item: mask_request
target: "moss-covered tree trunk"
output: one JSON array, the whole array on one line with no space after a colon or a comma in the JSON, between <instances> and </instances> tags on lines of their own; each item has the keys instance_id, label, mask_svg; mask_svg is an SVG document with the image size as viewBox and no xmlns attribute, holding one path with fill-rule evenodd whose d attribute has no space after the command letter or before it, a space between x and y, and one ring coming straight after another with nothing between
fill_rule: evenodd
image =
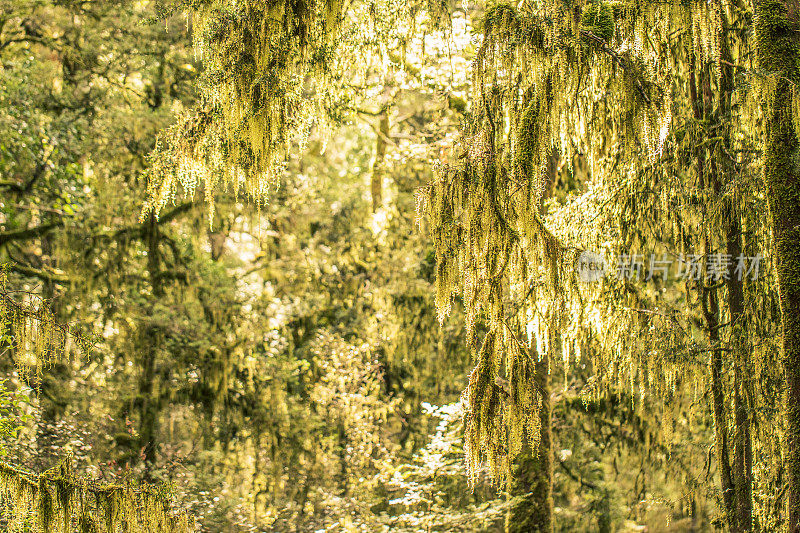
<instances>
[{"instance_id":1,"label":"moss-covered tree trunk","mask_svg":"<svg viewBox=\"0 0 800 533\"><path fill-rule=\"evenodd\" d=\"M731 334L734 373L733 394L733 413L735 424L735 430L732 435L733 449L732 471L735 490L736 513L740 531L751 531L753 527L752 470L752 436L747 388L747 370L751 365L749 347L742 340L747 338L743 319L744 313L744 294L742 277L734 271L737 258L742 254L741 229L738 213L733 212L729 224L726 251L732 259L727 285L728 293L729 326Z\"/></svg>"},{"instance_id":2,"label":"moss-covered tree trunk","mask_svg":"<svg viewBox=\"0 0 800 533\"><path fill-rule=\"evenodd\" d=\"M790 533L800 533L800 172L798 159L800 146L794 124L792 98L798 80L798 61L800 54L800 2L796 0L756 0L754 21L759 67L770 74L771 85L765 107L764 181L766 186L774 245L772 253L777 276L783 330L782 351L786 383L786 417L785 465L788 481L788 529Z\"/></svg>"},{"instance_id":3,"label":"moss-covered tree trunk","mask_svg":"<svg viewBox=\"0 0 800 533\"><path fill-rule=\"evenodd\" d=\"M539 386L544 395L539 415L541 424L540 441L537 449L533 450L527 445L517 458L513 472L514 476L509 487L509 496L519 498L507 511L505 529L506 533L551 533L553 529L552 515L553 511L552 483L553 479L553 451L551 421L551 406L549 394L549 356L542 353L541 360L536 365L536 378Z\"/></svg>"},{"instance_id":4,"label":"moss-covered tree trunk","mask_svg":"<svg viewBox=\"0 0 800 533\"><path fill-rule=\"evenodd\" d=\"M144 478L149 479L149 473L156 460L157 443L156 438L158 418L161 409L159 400L160 392L156 384L156 362L160 339L158 328L155 324L144 324L143 329L143 346L141 356L137 401L139 409L139 440L146 469ZM148 255L147 268L152 290L153 304L164 295L159 246L161 237L157 221L154 216L150 215L145 222L146 228L146 243Z\"/></svg>"},{"instance_id":5,"label":"moss-covered tree trunk","mask_svg":"<svg viewBox=\"0 0 800 533\"><path fill-rule=\"evenodd\" d=\"M509 496L521 498L509 507L506 517L505 529L507 533L549 533L553 531L553 496L552 492L553 476L552 410L549 384L550 354L543 352L535 366L535 377L538 389L542 395L542 403L539 414L540 422L540 435L538 448L534 450L526 445L515 461L512 480L509 485ZM542 196L538 208L542 212L545 198L552 194L557 176L557 163L560 156L554 151L548 159ZM555 335L551 335L549 346L560 347Z\"/></svg>"}]
</instances>

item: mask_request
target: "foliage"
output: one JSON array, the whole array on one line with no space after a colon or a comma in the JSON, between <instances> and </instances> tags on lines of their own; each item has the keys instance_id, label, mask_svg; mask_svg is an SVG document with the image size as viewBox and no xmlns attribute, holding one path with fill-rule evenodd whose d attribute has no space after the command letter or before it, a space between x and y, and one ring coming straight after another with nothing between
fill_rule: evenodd
<instances>
[{"instance_id":1,"label":"foliage","mask_svg":"<svg viewBox=\"0 0 800 533\"><path fill-rule=\"evenodd\" d=\"M441 406L423 404L423 409L436 420L435 432L430 437L430 441L413 456L410 461L382 474L386 478L385 487L391 497L387 502L390 513L386 513L386 521L393 531L500 531L508 503L498 497L487 499L484 503L476 504L473 500L475 493L468 490L463 476L462 407L460 402ZM485 486L475 487L486 496L492 492Z\"/></svg>"},{"instance_id":2,"label":"foliage","mask_svg":"<svg viewBox=\"0 0 800 533\"><path fill-rule=\"evenodd\" d=\"M0 463L0 500L3 506L2 515L9 531L57 531L71 533L76 526L80 532L153 531L175 531L186 533L195 530L194 519L186 513L174 513L170 508L169 496L163 488L139 487L129 481L124 485L99 484L77 479L69 458L56 468L37 476L7 463ZM62 357L69 330L48 315L17 303L5 292L6 274L4 269L0 289L4 304L0 318L0 346L13 346L18 355L26 353L31 345L38 373ZM0 381L0 455L7 455L6 442L16 440L19 431L30 418L21 412L22 403L29 399L20 391L9 391L6 386L7 380ZM17 363L21 371L25 371L24 363Z\"/></svg>"},{"instance_id":3,"label":"foliage","mask_svg":"<svg viewBox=\"0 0 800 533\"><path fill-rule=\"evenodd\" d=\"M772 249L791 253L793 240L774 231L759 174L787 153L764 143L795 128L770 129L769 109L788 117L797 95L772 70L793 70L793 51L766 70L754 66L773 49L768 40L752 37L753 7L749 2L528 1L475 3L371 1L335 2L196 1L0 2L0 261L9 265L0 292L0 318L13 322L0 344L6 389L0 389L8 461L5 504L27 530L83 517L83 504L96 515L119 496L129 505L155 505L162 527L178 508L195 517L202 531L559 531L778 530L786 524L789 410L780 403L787 375L779 341L782 306ZM762 257L760 276L736 279L734 266L692 277L646 276L648 255L684 261L739 254ZM608 276L589 284L576 275L575 260L586 249L605 257ZM640 279L615 277L615 267L642 254ZM91 357L68 357L84 337L96 339ZM85 496L64 507L56 501L63 484ZM44 470L68 453L72 464Z\"/></svg>"}]
</instances>

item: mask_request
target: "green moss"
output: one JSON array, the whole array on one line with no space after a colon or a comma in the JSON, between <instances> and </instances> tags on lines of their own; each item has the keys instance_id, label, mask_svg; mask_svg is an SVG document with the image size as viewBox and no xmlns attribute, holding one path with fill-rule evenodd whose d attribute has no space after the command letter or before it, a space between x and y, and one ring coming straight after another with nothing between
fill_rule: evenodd
<instances>
[{"instance_id":1,"label":"green moss","mask_svg":"<svg viewBox=\"0 0 800 533\"><path fill-rule=\"evenodd\" d=\"M57 468L41 474L34 474L0 462L0 499L17 502L3 518L12 521L28 521L35 525L33 530L49 533L65 533L75 531L82 533L96 532L147 531L154 533L188 533L197 529L194 519L185 513L178 513L176 517L170 510L171 494L167 486L155 485L140 485L128 482L124 485L107 485L76 478L71 463L68 459Z\"/></svg>"},{"instance_id":2,"label":"green moss","mask_svg":"<svg viewBox=\"0 0 800 533\"><path fill-rule=\"evenodd\" d=\"M553 529L552 514L553 501L548 469L552 469L551 460L548 456L541 454L542 450L525 446L523 452L519 454L515 461L513 481L509 491L518 497L509 508L505 528L506 533L552 533Z\"/></svg>"},{"instance_id":3,"label":"green moss","mask_svg":"<svg viewBox=\"0 0 800 533\"><path fill-rule=\"evenodd\" d=\"M509 4L505 3L498 3L487 10L479 26L487 33L506 31L512 31L518 27L518 14L516 8Z\"/></svg>"},{"instance_id":4,"label":"green moss","mask_svg":"<svg viewBox=\"0 0 800 533\"><path fill-rule=\"evenodd\" d=\"M460 113L466 112L467 106L466 101L462 98L452 95L448 95L448 107Z\"/></svg>"},{"instance_id":5,"label":"green moss","mask_svg":"<svg viewBox=\"0 0 800 533\"><path fill-rule=\"evenodd\" d=\"M55 489L55 501L60 514L63 518L63 531L69 531L70 524L70 520L72 513L72 498L75 490L73 484L65 477L59 477L54 481Z\"/></svg>"},{"instance_id":6,"label":"green moss","mask_svg":"<svg viewBox=\"0 0 800 533\"><path fill-rule=\"evenodd\" d=\"M608 3L599 1L588 4L581 13L581 29L590 32L606 41L610 41L614 37L615 28L614 11L612 6Z\"/></svg>"},{"instance_id":7,"label":"green moss","mask_svg":"<svg viewBox=\"0 0 800 533\"><path fill-rule=\"evenodd\" d=\"M784 76L793 81L798 81L798 61L800 61L800 48L795 37L800 21L790 19L785 2L778 0L755 1L755 11L754 24L756 40L756 46L760 67L771 72L779 72Z\"/></svg>"},{"instance_id":8,"label":"green moss","mask_svg":"<svg viewBox=\"0 0 800 533\"><path fill-rule=\"evenodd\" d=\"M532 179L532 171L536 153L537 139L538 103L535 98L531 100L524 109L520 122L518 133L518 140L516 158L517 170L523 178Z\"/></svg>"},{"instance_id":9,"label":"green moss","mask_svg":"<svg viewBox=\"0 0 800 533\"><path fill-rule=\"evenodd\" d=\"M39 482L37 494L37 511L39 526L42 531L52 531L52 526L54 519L55 512L53 499L50 493L48 485L42 477Z\"/></svg>"},{"instance_id":10,"label":"green moss","mask_svg":"<svg viewBox=\"0 0 800 533\"><path fill-rule=\"evenodd\" d=\"M800 424L800 248L796 245L800 239L800 174L797 163L797 155L800 145L793 119L792 84L798 81L800 50L796 38L796 31L800 25L797 14L788 12L786 2L775 0L755 1L755 17L754 21L759 67L773 75L774 86L770 86L765 113L766 134L764 156L764 176L771 219L771 228L774 240L773 251L776 269L783 330L782 353L786 384L785 400L786 418L786 447L785 464L788 480L788 531L800 531Z\"/></svg>"},{"instance_id":11,"label":"green moss","mask_svg":"<svg viewBox=\"0 0 800 533\"><path fill-rule=\"evenodd\" d=\"M78 531L81 533L97 533L98 529L97 525L92 517L88 514L84 514L79 518L78 525Z\"/></svg>"}]
</instances>

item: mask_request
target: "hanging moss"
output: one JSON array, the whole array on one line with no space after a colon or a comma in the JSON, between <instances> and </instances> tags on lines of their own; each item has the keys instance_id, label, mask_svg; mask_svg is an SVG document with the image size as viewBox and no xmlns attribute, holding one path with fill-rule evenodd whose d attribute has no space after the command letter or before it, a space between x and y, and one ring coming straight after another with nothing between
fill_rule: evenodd
<instances>
[{"instance_id":1,"label":"hanging moss","mask_svg":"<svg viewBox=\"0 0 800 533\"><path fill-rule=\"evenodd\" d=\"M534 164L538 159L538 148L537 143L540 137L537 133L538 125L538 102L532 99L524 109L520 122L517 145L516 162L519 177L528 183L532 183Z\"/></svg>"},{"instance_id":2,"label":"hanging moss","mask_svg":"<svg viewBox=\"0 0 800 533\"><path fill-rule=\"evenodd\" d=\"M676 57L667 44L656 53L645 52L640 45L654 29L667 34L685 29L686 19L698 18L698 35L706 35L718 19L713 7L702 3L684 4L592 2L580 5L557 2L492 4L480 22L484 39L476 53L473 70L470 119L461 133L461 156L421 192L416 206L427 214L436 251L436 306L441 319L449 313L454 293L463 301L468 342L474 347L477 362L462 399L466 409L466 453L470 476L476 476L484 462L501 485L509 478L511 458L530 435L535 450L542 393L534 383L538 373L550 373L550 363L536 368L540 356L554 362L551 345L563 346L565 363L582 351L580 339L591 334L604 347L593 362L603 370L602 381L637 392L637 381L646 371L654 392L665 397L675 382L675 361L656 360L663 351L630 344L632 330L654 339L653 326L634 313L610 307L607 324L615 328L579 330L585 313L606 312L585 307L584 295L570 276L579 240L556 230L541 208L557 156L569 162L580 156L588 158L597 172L615 186L662 155L675 108L681 109L670 88L683 81L662 60ZM483 339L476 339L476 325L482 323L488 332ZM685 41L694 47L691 29ZM587 43L592 44L592 54L584 53Z\"/></svg>"},{"instance_id":3,"label":"hanging moss","mask_svg":"<svg viewBox=\"0 0 800 533\"><path fill-rule=\"evenodd\" d=\"M264 203L277 187L289 154L297 147L303 149L312 126L337 113L335 102L347 101L353 97L353 89L343 82L339 70L366 70L370 62L357 59L372 54L384 55L386 43L406 40L419 12L417 4L383 0L372 2L344 2L340 0L313 0L297 2L229 2L218 0L200 2L182 0L183 5L192 18L195 51L206 67L200 81L201 103L195 110L182 116L173 127L164 132L155 149L148 174L148 197L142 213L143 220L150 212L158 213L182 191L189 194L202 187L213 220L215 193L223 188L236 194L242 193L257 203ZM447 4L439 0L429 0L430 17L438 24L447 20L443 11Z\"/></svg>"},{"instance_id":4,"label":"hanging moss","mask_svg":"<svg viewBox=\"0 0 800 533\"><path fill-rule=\"evenodd\" d=\"M78 529L79 533L99 533L98 527L93 517L87 514L82 514L78 520Z\"/></svg>"},{"instance_id":5,"label":"hanging moss","mask_svg":"<svg viewBox=\"0 0 800 533\"><path fill-rule=\"evenodd\" d=\"M57 508L54 503L49 486L44 478L40 478L36 491L37 497L36 515L38 519L37 522L41 531L51 531L52 526L55 518L55 513Z\"/></svg>"},{"instance_id":6,"label":"hanging moss","mask_svg":"<svg viewBox=\"0 0 800 533\"><path fill-rule=\"evenodd\" d=\"M609 3L601 1L591 2L585 6L581 13L581 29L589 32L608 42L614 37L615 27L614 11L612 7Z\"/></svg>"},{"instance_id":7,"label":"hanging moss","mask_svg":"<svg viewBox=\"0 0 800 533\"><path fill-rule=\"evenodd\" d=\"M0 332L8 335L13 341L14 361L19 371L26 376L33 373L37 376L45 369L68 356L70 345L74 345L80 353L85 354L91 350L93 341L87 337L75 331L70 324L63 324L57 321L45 302L33 299L31 303L21 303L14 299L6 289L7 277L6 270L0 266Z\"/></svg>"},{"instance_id":8,"label":"hanging moss","mask_svg":"<svg viewBox=\"0 0 800 533\"><path fill-rule=\"evenodd\" d=\"M83 480L74 475L70 461L66 460L56 468L40 474L33 474L6 463L0 463L0 496L11 504L6 517L10 524L21 524L32 521L41 533L72 533L74 525L81 532L99 532L98 524L102 523L105 532L146 533L190 533L196 530L194 518L185 513L173 511L169 494L164 487L134 484L130 482L120 485L101 484L93 481Z\"/></svg>"}]
</instances>

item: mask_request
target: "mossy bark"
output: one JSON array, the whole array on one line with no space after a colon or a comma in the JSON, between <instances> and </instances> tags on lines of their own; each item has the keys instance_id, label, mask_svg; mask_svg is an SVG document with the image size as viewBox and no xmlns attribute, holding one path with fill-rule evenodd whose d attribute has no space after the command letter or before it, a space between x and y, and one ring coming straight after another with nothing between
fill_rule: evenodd
<instances>
[{"instance_id":1,"label":"mossy bark","mask_svg":"<svg viewBox=\"0 0 800 533\"><path fill-rule=\"evenodd\" d=\"M520 500L509 508L506 516L505 533L551 533L553 529L553 502L552 491L553 469L553 453L550 398L545 394L539 413L541 425L539 446L535 450L526 445L516 459L512 480L509 487L509 496L521 496ZM545 353L536 365L536 377L542 390L549 393L548 357Z\"/></svg>"},{"instance_id":2,"label":"mossy bark","mask_svg":"<svg viewBox=\"0 0 800 533\"><path fill-rule=\"evenodd\" d=\"M736 513L740 531L749 531L753 530L752 465L752 434L750 420L750 407L747 400L749 398L746 374L751 363L749 347L739 341L748 337L743 330L745 326L742 319L744 315L744 293L743 280L735 271L736 258L742 254L741 229L738 213L731 213L726 246L726 253L730 255L733 261L727 284L728 293L729 327L732 328L731 338L734 372L733 395L733 412L735 423L735 430L732 435L733 453L732 469L735 492Z\"/></svg>"},{"instance_id":3,"label":"mossy bark","mask_svg":"<svg viewBox=\"0 0 800 533\"><path fill-rule=\"evenodd\" d=\"M790 533L800 533L800 172L798 161L800 144L793 122L793 88L800 79L798 75L800 4L797 0L756 0L754 24L756 37L759 67L770 74L772 81L765 109L764 183L766 187L774 245L772 253L777 276L783 330L782 351L786 383L786 423L785 464L788 480L788 529Z\"/></svg>"},{"instance_id":4,"label":"mossy bark","mask_svg":"<svg viewBox=\"0 0 800 533\"><path fill-rule=\"evenodd\" d=\"M540 435L537 450L525 445L522 451L515 460L512 479L509 484L509 496L522 496L518 502L510 507L507 512L505 526L506 533L551 533L553 529L553 460L552 411L549 382L550 354L544 352L535 366L535 377L538 389L542 394L542 402L539 413L540 425ZM552 193L553 188L549 185L554 183L557 177L557 162L560 156L555 149L548 157L542 196L538 208L542 212L545 197ZM551 335L550 346L561 348L555 335Z\"/></svg>"},{"instance_id":5,"label":"mossy bark","mask_svg":"<svg viewBox=\"0 0 800 533\"><path fill-rule=\"evenodd\" d=\"M142 336L144 341L140 364L141 373L139 377L137 402L139 409L139 439L145 466L145 479L150 480L150 469L155 464L157 447L156 436L158 419L161 407L158 391L155 385L156 379L156 364L158 347L160 336L156 326L148 324L143 326ZM161 236L156 217L151 214L145 222L147 227L146 240L148 255L147 268L154 300L161 299L164 295L163 281L161 276L160 243Z\"/></svg>"}]
</instances>

